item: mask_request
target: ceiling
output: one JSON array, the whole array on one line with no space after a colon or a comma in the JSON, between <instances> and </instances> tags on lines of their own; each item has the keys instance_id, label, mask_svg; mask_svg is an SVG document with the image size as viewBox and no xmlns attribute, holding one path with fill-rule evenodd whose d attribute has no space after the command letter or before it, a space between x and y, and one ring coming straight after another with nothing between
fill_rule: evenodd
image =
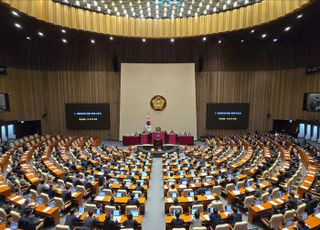
<instances>
[{"instance_id":1,"label":"ceiling","mask_svg":"<svg viewBox=\"0 0 320 230\"><path fill-rule=\"evenodd\" d=\"M125 17L159 19L170 19L194 17L213 14L248 6L264 0L120 0L116 1L110 0L52 0L55 2L78 8L100 13L117 16Z\"/></svg>"}]
</instances>

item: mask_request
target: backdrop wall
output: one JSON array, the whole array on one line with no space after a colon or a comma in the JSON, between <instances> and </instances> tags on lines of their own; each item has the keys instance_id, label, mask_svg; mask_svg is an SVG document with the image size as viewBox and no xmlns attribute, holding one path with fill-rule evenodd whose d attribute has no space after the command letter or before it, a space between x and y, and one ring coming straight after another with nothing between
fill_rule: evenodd
<instances>
[{"instance_id":1,"label":"backdrop wall","mask_svg":"<svg viewBox=\"0 0 320 230\"><path fill-rule=\"evenodd\" d=\"M153 129L158 126L167 131L173 130L178 133L186 131L197 137L196 102L195 69L195 64L125 64L121 64L121 87L120 110L120 125L119 140L124 135L142 131L145 127L146 118L148 114L151 119ZM150 103L151 98L156 95L161 95L167 100L167 107L162 111L156 111L151 108Z\"/></svg>"}]
</instances>

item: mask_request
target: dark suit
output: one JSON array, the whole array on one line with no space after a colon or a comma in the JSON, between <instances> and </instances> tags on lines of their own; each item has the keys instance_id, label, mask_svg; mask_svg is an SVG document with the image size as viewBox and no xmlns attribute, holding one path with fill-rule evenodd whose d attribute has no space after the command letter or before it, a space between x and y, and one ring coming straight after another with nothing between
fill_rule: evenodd
<instances>
[{"instance_id":1,"label":"dark suit","mask_svg":"<svg viewBox=\"0 0 320 230\"><path fill-rule=\"evenodd\" d=\"M138 227L138 222L135 220L126 220L123 224L124 227L129 228L137 229Z\"/></svg>"},{"instance_id":2,"label":"dark suit","mask_svg":"<svg viewBox=\"0 0 320 230\"><path fill-rule=\"evenodd\" d=\"M70 191L65 190L65 191L62 192L61 198L62 198L64 202L68 201L72 199L72 196Z\"/></svg>"},{"instance_id":3,"label":"dark suit","mask_svg":"<svg viewBox=\"0 0 320 230\"><path fill-rule=\"evenodd\" d=\"M85 227L92 230L94 229L94 226L96 222L96 219L93 217L88 216L88 218L87 216L84 220L84 227Z\"/></svg>"},{"instance_id":4,"label":"dark suit","mask_svg":"<svg viewBox=\"0 0 320 230\"><path fill-rule=\"evenodd\" d=\"M231 219L229 219L232 226L235 226L233 225L237 222L241 222L242 220L242 214L237 213L237 214L234 213L230 215L229 218Z\"/></svg>"},{"instance_id":5,"label":"dark suit","mask_svg":"<svg viewBox=\"0 0 320 230\"><path fill-rule=\"evenodd\" d=\"M181 219L174 219L176 218L172 219L171 224L172 228L183 228L184 226L184 221Z\"/></svg>"},{"instance_id":6,"label":"dark suit","mask_svg":"<svg viewBox=\"0 0 320 230\"><path fill-rule=\"evenodd\" d=\"M120 228L117 223L116 223L112 220L107 221L107 219L104 223L103 229L106 230L119 230Z\"/></svg>"},{"instance_id":7,"label":"dark suit","mask_svg":"<svg viewBox=\"0 0 320 230\"><path fill-rule=\"evenodd\" d=\"M216 226L217 225L221 224L222 223L221 216L218 214L213 213L209 215L210 220L209 222L210 226L214 229Z\"/></svg>"},{"instance_id":8,"label":"dark suit","mask_svg":"<svg viewBox=\"0 0 320 230\"><path fill-rule=\"evenodd\" d=\"M65 224L66 225L68 225L70 229L73 229L75 225L76 222L79 221L79 218L74 215L69 215L66 217Z\"/></svg>"},{"instance_id":9,"label":"dark suit","mask_svg":"<svg viewBox=\"0 0 320 230\"><path fill-rule=\"evenodd\" d=\"M139 205L139 201L135 199L129 199L127 203L127 205L134 205L138 206Z\"/></svg>"}]
</instances>

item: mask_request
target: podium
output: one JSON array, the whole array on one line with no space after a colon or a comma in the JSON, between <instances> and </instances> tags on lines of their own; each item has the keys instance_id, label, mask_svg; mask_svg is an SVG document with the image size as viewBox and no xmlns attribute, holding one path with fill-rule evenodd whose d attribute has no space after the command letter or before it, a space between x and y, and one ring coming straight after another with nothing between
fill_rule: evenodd
<instances>
[{"instance_id":1,"label":"podium","mask_svg":"<svg viewBox=\"0 0 320 230\"><path fill-rule=\"evenodd\" d=\"M163 145L163 141L160 139L155 139L153 142L154 147L158 148L162 146Z\"/></svg>"},{"instance_id":2,"label":"podium","mask_svg":"<svg viewBox=\"0 0 320 230\"><path fill-rule=\"evenodd\" d=\"M143 145L148 144L148 136L150 135L146 134L141 134L140 139L140 143Z\"/></svg>"},{"instance_id":3,"label":"podium","mask_svg":"<svg viewBox=\"0 0 320 230\"><path fill-rule=\"evenodd\" d=\"M153 132L152 135L152 142L153 144L156 139L159 139L163 142L161 143L165 143L165 132ZM159 138L156 137L159 136Z\"/></svg>"}]
</instances>

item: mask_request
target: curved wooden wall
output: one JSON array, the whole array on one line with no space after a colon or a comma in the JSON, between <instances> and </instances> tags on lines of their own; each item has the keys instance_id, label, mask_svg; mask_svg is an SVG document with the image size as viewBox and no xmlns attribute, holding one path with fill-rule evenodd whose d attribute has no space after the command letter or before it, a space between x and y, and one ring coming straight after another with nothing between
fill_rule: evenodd
<instances>
[{"instance_id":1,"label":"curved wooden wall","mask_svg":"<svg viewBox=\"0 0 320 230\"><path fill-rule=\"evenodd\" d=\"M256 4L230 11L210 15L191 18L171 19L160 19L156 20L150 19L141 19L117 17L75 8L64 5L48 0L32 0L28 1L16 0L1 0L20 11L38 19L64 27L106 34L129 37L163 38L178 37L186 37L204 35L242 29L262 24L284 16L304 6L313 0L265 0Z\"/></svg>"}]
</instances>

